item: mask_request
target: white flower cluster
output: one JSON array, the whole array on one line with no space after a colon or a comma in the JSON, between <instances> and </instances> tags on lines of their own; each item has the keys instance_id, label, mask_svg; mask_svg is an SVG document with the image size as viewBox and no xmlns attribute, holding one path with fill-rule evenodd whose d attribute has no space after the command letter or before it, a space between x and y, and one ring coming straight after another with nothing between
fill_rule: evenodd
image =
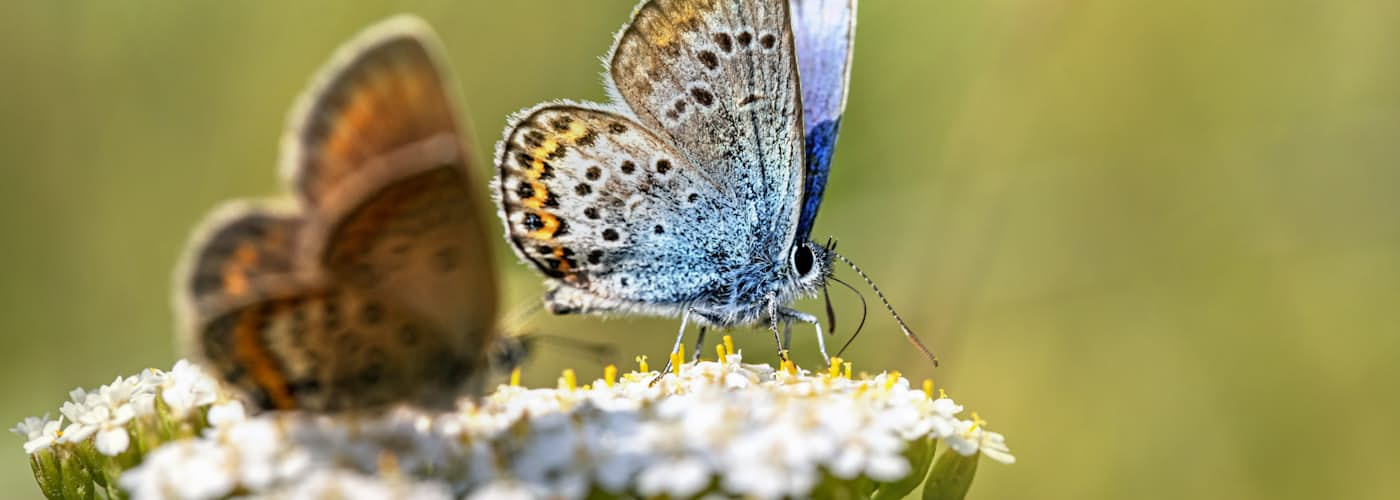
<instances>
[{"instance_id":1,"label":"white flower cluster","mask_svg":"<svg viewBox=\"0 0 1400 500\"><path fill-rule=\"evenodd\" d=\"M156 416L158 395L160 405L173 415L183 416L222 397L227 397L216 382L196 366L181 359L169 373L152 368L130 377L118 377L110 384L102 386L91 392L79 387L70 392L70 400L61 404L59 420L49 420L48 415L28 418L10 430L28 439L23 448L30 455L44 451L57 444L81 444L92 438L98 452L107 456L115 456L126 452L131 443L130 424L137 419Z\"/></svg>"},{"instance_id":2,"label":"white flower cluster","mask_svg":"<svg viewBox=\"0 0 1400 500\"><path fill-rule=\"evenodd\" d=\"M910 457L911 450L928 450L927 440L943 441L953 456L984 456L1007 464L1014 460L1000 434L987 431L979 418L960 419L963 408L947 398L929 394L931 383L917 390L896 373L854 378L838 364L829 372L811 373L786 364L782 369L742 363L739 354L727 354L723 360L687 364L661 377L645 369L619 377L611 366L602 378L580 387L567 370L556 389L537 389L506 385L478 402L463 402L456 412L433 414L402 408L375 416L276 413L246 418L237 402L219 403L207 411L211 425L199 438L169 443L149 453L141 464L123 474L119 484L135 498L219 498L234 494L284 498L505 498L627 496L687 498L709 495L767 498L820 496L831 484L891 484L916 474L921 481L932 456Z\"/></svg>"}]
</instances>

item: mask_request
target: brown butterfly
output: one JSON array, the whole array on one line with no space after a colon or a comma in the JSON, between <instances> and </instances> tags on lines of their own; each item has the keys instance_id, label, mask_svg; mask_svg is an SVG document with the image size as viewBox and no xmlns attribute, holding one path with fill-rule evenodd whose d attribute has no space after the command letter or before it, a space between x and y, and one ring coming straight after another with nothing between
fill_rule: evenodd
<instances>
[{"instance_id":1,"label":"brown butterfly","mask_svg":"<svg viewBox=\"0 0 1400 500\"><path fill-rule=\"evenodd\" d=\"M296 200L287 203L233 202L213 211L192 240L176 279L176 298L186 350L263 409L346 410L406 403L435 408L449 408L459 396L483 391L492 349L502 345L496 327L496 284L489 244L470 171L475 168L440 59L438 39L425 22L403 15L374 25L341 48L298 100L282 142L281 168Z\"/></svg>"}]
</instances>

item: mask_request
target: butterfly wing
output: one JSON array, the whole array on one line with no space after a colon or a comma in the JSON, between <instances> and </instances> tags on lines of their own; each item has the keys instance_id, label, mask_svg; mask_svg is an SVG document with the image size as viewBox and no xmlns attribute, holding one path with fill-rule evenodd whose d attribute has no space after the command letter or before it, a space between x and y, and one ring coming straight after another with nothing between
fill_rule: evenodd
<instances>
[{"instance_id":1,"label":"butterfly wing","mask_svg":"<svg viewBox=\"0 0 1400 500\"><path fill-rule=\"evenodd\" d=\"M302 204L302 216L283 220L252 213L212 222L214 230L191 246L193 265L188 273L195 350L264 408L349 409L407 401L429 406L448 406L459 391L478 392L490 343L494 342L495 284L488 245L468 180L470 165L434 53L435 38L423 23L403 16L375 26L346 46L303 98L284 141L284 169ZM262 267L236 267L211 249L258 248ZM237 299L219 270L232 268L244 273L254 292ZM290 245L276 246L260 232L242 228L296 226Z\"/></svg>"},{"instance_id":2,"label":"butterfly wing","mask_svg":"<svg viewBox=\"0 0 1400 500\"><path fill-rule=\"evenodd\" d=\"M341 181L385 153L457 128L453 104L437 62L437 38L425 23L411 16L399 16L373 26L339 49L327 65L320 70L294 106L282 142L281 173L308 208L318 207L323 197Z\"/></svg>"},{"instance_id":3,"label":"butterfly wing","mask_svg":"<svg viewBox=\"0 0 1400 500\"><path fill-rule=\"evenodd\" d=\"M498 176L495 184L506 235L519 256L545 274L572 288L591 291L598 299L656 305L688 302L717 279L716 260L696 259L696 255L724 250L720 216L721 184L693 166L681 154L628 117L596 107L566 104L543 106L514 117L497 152Z\"/></svg>"},{"instance_id":4,"label":"butterfly wing","mask_svg":"<svg viewBox=\"0 0 1400 500\"><path fill-rule=\"evenodd\" d=\"M307 260L325 268L335 280L377 291L443 328L459 334L494 320L495 284L488 241L469 179L471 167L437 52L437 38L418 20L402 17L378 25L344 48L304 97L284 142L291 181L309 207L311 226L304 249Z\"/></svg>"},{"instance_id":5,"label":"butterfly wing","mask_svg":"<svg viewBox=\"0 0 1400 500\"><path fill-rule=\"evenodd\" d=\"M800 242L808 239L818 211L828 176L841 119L846 103L855 30L856 0L791 0L792 19L798 64L801 80L806 162L804 191L796 238Z\"/></svg>"},{"instance_id":6,"label":"butterfly wing","mask_svg":"<svg viewBox=\"0 0 1400 500\"><path fill-rule=\"evenodd\" d=\"M188 312L186 348L233 387L240 389L257 408L327 410L375 407L408 400L425 406L448 407L459 392L468 389L474 358L463 355L448 335L433 335L429 324L362 287L337 287L295 270L293 256L303 222L299 219L240 203L211 216L210 230L193 244L188 272L179 287L182 309Z\"/></svg>"},{"instance_id":7,"label":"butterfly wing","mask_svg":"<svg viewBox=\"0 0 1400 500\"><path fill-rule=\"evenodd\" d=\"M779 254L791 246L803 180L803 158L797 70L787 0L736 1L728 0L652 0L641 4L617 41L608 71L611 87L647 127L684 154L691 164L719 183L736 206L728 208L728 224L747 224L750 239L759 242L757 250ZM755 256L758 260L769 261L773 255Z\"/></svg>"}]
</instances>

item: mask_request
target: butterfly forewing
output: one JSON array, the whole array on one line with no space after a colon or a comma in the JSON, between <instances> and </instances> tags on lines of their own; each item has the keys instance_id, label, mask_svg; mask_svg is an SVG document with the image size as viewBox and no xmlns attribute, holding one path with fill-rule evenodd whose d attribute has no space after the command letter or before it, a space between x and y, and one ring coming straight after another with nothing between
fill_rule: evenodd
<instances>
[{"instance_id":1,"label":"butterfly forewing","mask_svg":"<svg viewBox=\"0 0 1400 500\"><path fill-rule=\"evenodd\" d=\"M691 163L714 179L723 179L739 223L751 223L752 236L771 247L786 247L795 226L797 194L801 189L803 159L797 70L786 0L741 1L737 0L652 0L641 5L618 39L611 60L609 73L613 87L642 122L687 156Z\"/></svg>"},{"instance_id":2,"label":"butterfly forewing","mask_svg":"<svg viewBox=\"0 0 1400 500\"><path fill-rule=\"evenodd\" d=\"M344 46L318 75L293 109L288 130L283 140L283 173L297 193L313 208L339 182L377 156L456 128L453 105L437 63L435 39L421 22L401 17L373 27L355 41Z\"/></svg>"},{"instance_id":3,"label":"butterfly forewing","mask_svg":"<svg viewBox=\"0 0 1400 500\"><path fill-rule=\"evenodd\" d=\"M794 38L801 83L805 146L805 179L802 206L796 237L799 242L808 239L820 205L827 180L841 119L846 102L855 29L856 0L791 0Z\"/></svg>"}]
</instances>

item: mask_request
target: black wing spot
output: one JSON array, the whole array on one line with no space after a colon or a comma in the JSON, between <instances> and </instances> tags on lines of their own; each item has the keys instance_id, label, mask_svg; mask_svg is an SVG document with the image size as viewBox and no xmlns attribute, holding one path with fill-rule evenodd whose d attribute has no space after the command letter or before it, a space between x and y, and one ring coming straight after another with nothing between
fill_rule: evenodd
<instances>
[{"instance_id":1,"label":"black wing spot","mask_svg":"<svg viewBox=\"0 0 1400 500\"><path fill-rule=\"evenodd\" d=\"M615 241L619 239L620 235L616 230L611 228L607 228L602 232L602 236L604 240L609 241Z\"/></svg>"},{"instance_id":2,"label":"black wing spot","mask_svg":"<svg viewBox=\"0 0 1400 500\"><path fill-rule=\"evenodd\" d=\"M327 330L332 330L337 329L340 323L339 304L337 300L327 299L323 304L323 314L322 318L323 328Z\"/></svg>"},{"instance_id":3,"label":"black wing spot","mask_svg":"<svg viewBox=\"0 0 1400 500\"><path fill-rule=\"evenodd\" d=\"M695 203L699 200L700 196L696 193L692 193L687 196L687 201L691 203Z\"/></svg>"},{"instance_id":4,"label":"black wing spot","mask_svg":"<svg viewBox=\"0 0 1400 500\"><path fill-rule=\"evenodd\" d=\"M457 268L461 257L460 252L460 248L455 246L446 246L439 249L434 255L433 259L437 269L441 272L448 272Z\"/></svg>"},{"instance_id":5,"label":"black wing spot","mask_svg":"<svg viewBox=\"0 0 1400 500\"><path fill-rule=\"evenodd\" d=\"M376 301L367 301L362 306L360 312L360 318L363 323L367 325L377 325L383 319L384 313L384 306Z\"/></svg>"},{"instance_id":6,"label":"black wing spot","mask_svg":"<svg viewBox=\"0 0 1400 500\"><path fill-rule=\"evenodd\" d=\"M587 257L587 261L591 264L595 265L599 264L604 254L602 250L594 250L589 253Z\"/></svg>"},{"instance_id":7,"label":"black wing spot","mask_svg":"<svg viewBox=\"0 0 1400 500\"><path fill-rule=\"evenodd\" d=\"M733 48L733 44L731 36L726 33L717 33L713 35L713 39L722 51L729 54Z\"/></svg>"},{"instance_id":8,"label":"black wing spot","mask_svg":"<svg viewBox=\"0 0 1400 500\"><path fill-rule=\"evenodd\" d=\"M575 141L575 145L587 147L592 146L596 142L597 136L597 132L591 128L586 130L584 134Z\"/></svg>"},{"instance_id":9,"label":"black wing spot","mask_svg":"<svg viewBox=\"0 0 1400 500\"><path fill-rule=\"evenodd\" d=\"M620 169L622 173L627 174L632 174L636 169L636 165L633 161L627 160L622 163Z\"/></svg>"},{"instance_id":10,"label":"black wing spot","mask_svg":"<svg viewBox=\"0 0 1400 500\"><path fill-rule=\"evenodd\" d=\"M526 199L533 198L535 194L533 187L527 182L521 181L517 187L516 192L517 196L522 199Z\"/></svg>"},{"instance_id":11,"label":"black wing spot","mask_svg":"<svg viewBox=\"0 0 1400 500\"><path fill-rule=\"evenodd\" d=\"M714 102L714 97L712 93L702 88L692 88L690 91L691 96L696 100L696 102L703 106L710 107Z\"/></svg>"},{"instance_id":12,"label":"black wing spot","mask_svg":"<svg viewBox=\"0 0 1400 500\"><path fill-rule=\"evenodd\" d=\"M558 132L564 132L570 127L573 121L572 117L566 115L558 117L551 121L551 126Z\"/></svg>"},{"instance_id":13,"label":"black wing spot","mask_svg":"<svg viewBox=\"0 0 1400 500\"><path fill-rule=\"evenodd\" d=\"M294 395L303 395L307 393L312 393L319 392L321 388L320 381L313 379L301 379L299 380L290 381L286 384L285 388L288 393Z\"/></svg>"},{"instance_id":14,"label":"black wing spot","mask_svg":"<svg viewBox=\"0 0 1400 500\"><path fill-rule=\"evenodd\" d=\"M598 180L601 175L601 168L595 165L587 168L585 172L585 178L589 180Z\"/></svg>"},{"instance_id":15,"label":"black wing spot","mask_svg":"<svg viewBox=\"0 0 1400 500\"><path fill-rule=\"evenodd\" d=\"M628 130L627 126L619 122L615 122L609 125L609 131L614 134L619 134L624 133Z\"/></svg>"},{"instance_id":16,"label":"black wing spot","mask_svg":"<svg viewBox=\"0 0 1400 500\"><path fill-rule=\"evenodd\" d=\"M532 212L527 212L522 219L522 223L525 228L530 231L538 230L544 228L544 223L542 219L539 215Z\"/></svg>"},{"instance_id":17,"label":"black wing spot","mask_svg":"<svg viewBox=\"0 0 1400 500\"><path fill-rule=\"evenodd\" d=\"M655 234L664 234L665 230L663 226L661 225L658 225L654 226L653 230Z\"/></svg>"},{"instance_id":18,"label":"black wing spot","mask_svg":"<svg viewBox=\"0 0 1400 500\"><path fill-rule=\"evenodd\" d=\"M752 34L746 31L739 34L736 36L738 42L741 47L748 47L752 40Z\"/></svg>"},{"instance_id":19,"label":"black wing spot","mask_svg":"<svg viewBox=\"0 0 1400 500\"><path fill-rule=\"evenodd\" d=\"M585 183L581 183L575 186L575 191L577 195L581 196L585 196L591 194L592 188L589 184Z\"/></svg>"},{"instance_id":20,"label":"black wing spot","mask_svg":"<svg viewBox=\"0 0 1400 500\"><path fill-rule=\"evenodd\" d=\"M772 49L776 44L776 37L772 34L764 34L760 39L760 44L766 49Z\"/></svg>"},{"instance_id":21,"label":"black wing spot","mask_svg":"<svg viewBox=\"0 0 1400 500\"><path fill-rule=\"evenodd\" d=\"M656 172L663 175L667 173L672 169L672 165L670 161L666 159L661 159L656 162Z\"/></svg>"},{"instance_id":22,"label":"black wing spot","mask_svg":"<svg viewBox=\"0 0 1400 500\"><path fill-rule=\"evenodd\" d=\"M718 56L714 52L708 51L703 51L698 54L698 58L705 67L711 70L717 69L719 62Z\"/></svg>"},{"instance_id":23,"label":"black wing spot","mask_svg":"<svg viewBox=\"0 0 1400 500\"><path fill-rule=\"evenodd\" d=\"M589 219L595 220L599 218L599 213L597 207L588 207L584 209L584 215Z\"/></svg>"},{"instance_id":24,"label":"black wing spot","mask_svg":"<svg viewBox=\"0 0 1400 500\"><path fill-rule=\"evenodd\" d=\"M402 344L409 345L415 345L419 340L421 335L418 329L413 325L409 324L405 324L400 327L396 333L397 338Z\"/></svg>"}]
</instances>

